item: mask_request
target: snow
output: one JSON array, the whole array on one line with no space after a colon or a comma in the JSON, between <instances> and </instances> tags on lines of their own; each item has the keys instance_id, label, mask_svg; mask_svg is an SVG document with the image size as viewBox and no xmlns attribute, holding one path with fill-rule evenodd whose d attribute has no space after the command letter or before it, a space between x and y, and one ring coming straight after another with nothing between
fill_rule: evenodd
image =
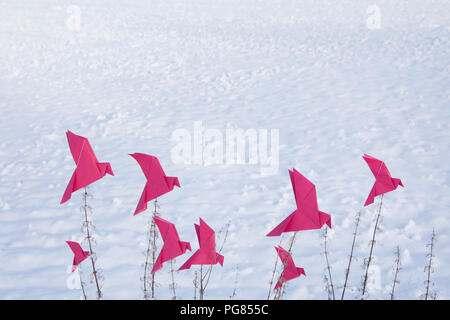
<instances>
[{"instance_id":1,"label":"snow","mask_svg":"<svg viewBox=\"0 0 450 320\"><path fill-rule=\"evenodd\" d=\"M1 299L80 299L81 291L70 286L72 254L64 241L81 239L81 192L75 193L67 204L58 204L74 168L65 137L66 129L88 138L100 161L111 163L115 176L107 176L91 186L98 263L104 276L103 289L105 299L142 299L141 281L150 211L132 216L146 179L129 153L140 152L157 155L167 175L180 177L181 187L160 198L161 216L176 224L181 239L198 248L193 225L201 216L217 233L220 245L225 224L231 223L224 249L225 267L214 266L206 299L227 299L233 292L237 265L240 271L236 299L266 299L279 239L264 236L296 207L287 169L294 167L316 184L319 208L332 216L333 229L328 243L334 284L340 294L352 238L354 217L370 191L374 178L360 155L367 153L385 161L393 177L401 178L405 186L384 196L382 230L376 237L374 272L379 274L379 286L370 290L370 299L388 299L393 276L395 246L399 245L404 259L395 296L402 299L416 299L423 293L427 247L433 227L437 233L435 273L433 279L440 298L450 298L449 182L450 64L450 5L448 1L375 1L380 15L380 28L372 27L373 1L254 0L74 1L45 0L35 1L3 0L0 4L0 292ZM176 163L171 158L173 131L183 128L194 135L194 124L200 120L204 128L216 129L225 135L228 126L259 130L279 130L279 169L275 175L262 175L260 163L204 165ZM320 230L299 233L292 253L297 266L305 268L307 276L289 282L285 299L327 299L323 281L325 261ZM356 256L350 275L350 286L359 289L378 201L362 211ZM193 270L176 272L177 294L184 299L193 298ZM170 299L169 263L157 275L159 299ZM88 278L89 264L81 265L84 278ZM360 298L357 290L347 293L346 298ZM188 258L187 254L176 259L177 268ZM94 285L89 285L89 296L94 297ZM287 246L289 238L284 235L282 245Z\"/></svg>"}]
</instances>

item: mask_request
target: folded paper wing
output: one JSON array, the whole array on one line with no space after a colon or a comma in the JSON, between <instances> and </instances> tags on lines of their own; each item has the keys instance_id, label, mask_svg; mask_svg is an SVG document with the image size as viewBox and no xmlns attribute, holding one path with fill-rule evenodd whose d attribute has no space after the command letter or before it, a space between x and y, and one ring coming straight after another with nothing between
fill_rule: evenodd
<instances>
[{"instance_id":1,"label":"folded paper wing","mask_svg":"<svg viewBox=\"0 0 450 320\"><path fill-rule=\"evenodd\" d=\"M294 262L291 255L284 249L280 246L276 247L275 248L284 267L283 271L275 287L275 290L281 287L284 282L290 280L294 279L301 276L302 275L306 276L306 274L303 268L299 268L295 266Z\"/></svg>"},{"instance_id":2,"label":"folded paper wing","mask_svg":"<svg viewBox=\"0 0 450 320\"><path fill-rule=\"evenodd\" d=\"M301 174L295 169L289 171L297 207L297 209L292 213L268 234L266 236L278 236L285 232L320 229L326 223L331 229L331 216L328 214L318 210L317 198L315 185L311 183L308 179Z\"/></svg>"},{"instance_id":3,"label":"folded paper wing","mask_svg":"<svg viewBox=\"0 0 450 320\"><path fill-rule=\"evenodd\" d=\"M135 154L130 154L139 164L147 180L134 214L135 215L139 214L147 209L147 202L148 202L160 196L173 190L175 186L181 187L177 177L167 177L162 168L159 161L155 156L139 153L133 153Z\"/></svg>"},{"instance_id":4,"label":"folded paper wing","mask_svg":"<svg viewBox=\"0 0 450 320\"><path fill-rule=\"evenodd\" d=\"M163 263L184 254L187 250L191 250L190 242L184 242L180 241L177 231L174 224L170 222L159 217L152 217L156 223L159 230L164 243L159 255L158 256L152 270L152 274L159 270L163 267Z\"/></svg>"},{"instance_id":5,"label":"folded paper wing","mask_svg":"<svg viewBox=\"0 0 450 320\"><path fill-rule=\"evenodd\" d=\"M188 269L193 265L213 265L219 263L223 267L224 257L216 252L215 243L215 233L200 217L200 225L195 224L195 227L197 235L200 248L179 268L179 270Z\"/></svg>"},{"instance_id":6,"label":"folded paper wing","mask_svg":"<svg viewBox=\"0 0 450 320\"><path fill-rule=\"evenodd\" d=\"M69 131L66 132L66 133L71 153L75 163L76 167L63 195L61 202L61 204L70 199L72 193L104 177L107 173L113 176L114 175L111 167L109 163L99 163L95 154L88 140Z\"/></svg>"},{"instance_id":7,"label":"folded paper wing","mask_svg":"<svg viewBox=\"0 0 450 320\"><path fill-rule=\"evenodd\" d=\"M387 168L384 162L364 153L363 158L365 160L373 174L376 180L365 202L364 206L367 206L373 203L376 196L381 195L394 190L399 186L405 187L404 186L401 180L396 178L392 178L390 173Z\"/></svg>"},{"instance_id":8,"label":"folded paper wing","mask_svg":"<svg viewBox=\"0 0 450 320\"><path fill-rule=\"evenodd\" d=\"M87 251L83 251L79 243L71 241L66 241L66 243L67 243L74 254L74 256L72 268L72 272L74 272L75 271L77 266L89 256L89 252Z\"/></svg>"}]
</instances>

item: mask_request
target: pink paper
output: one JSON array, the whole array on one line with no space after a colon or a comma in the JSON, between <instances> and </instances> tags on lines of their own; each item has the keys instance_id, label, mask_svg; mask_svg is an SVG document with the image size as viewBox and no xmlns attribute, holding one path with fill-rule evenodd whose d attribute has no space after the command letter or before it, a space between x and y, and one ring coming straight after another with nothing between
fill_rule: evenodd
<instances>
[{"instance_id":1,"label":"pink paper","mask_svg":"<svg viewBox=\"0 0 450 320\"><path fill-rule=\"evenodd\" d=\"M67 243L74 254L73 264L72 268L72 272L74 272L76 269L78 264L79 264L83 261L89 256L89 252L87 251L83 251L79 243L71 241L66 241L66 243Z\"/></svg>"},{"instance_id":2,"label":"pink paper","mask_svg":"<svg viewBox=\"0 0 450 320\"><path fill-rule=\"evenodd\" d=\"M275 287L275 290L282 286L282 284L286 281L294 279L301 276L302 275L306 276L306 274L303 268L298 268L296 267L290 254L284 249L281 246L275 247L275 248L279 256L284 267L283 271Z\"/></svg>"},{"instance_id":3,"label":"pink paper","mask_svg":"<svg viewBox=\"0 0 450 320\"><path fill-rule=\"evenodd\" d=\"M76 168L67 186L62 199L61 204L70 199L72 193L104 177L107 173L113 176L113 172L109 163L99 163L95 154L89 143L88 139L74 134L68 130L66 133L71 153L76 165Z\"/></svg>"},{"instance_id":4,"label":"pink paper","mask_svg":"<svg viewBox=\"0 0 450 320\"><path fill-rule=\"evenodd\" d=\"M195 227L200 248L179 268L179 270L188 269L193 265L213 265L219 263L223 267L224 257L216 252L215 241L215 233L200 217L200 225L195 224Z\"/></svg>"},{"instance_id":5,"label":"pink paper","mask_svg":"<svg viewBox=\"0 0 450 320\"><path fill-rule=\"evenodd\" d=\"M181 187L177 177L167 177L162 168L159 161L155 156L139 153L133 153L135 154L130 154L139 164L147 180L143 191L135 211L134 216L146 210L148 202L160 196L173 190L175 186Z\"/></svg>"},{"instance_id":6,"label":"pink paper","mask_svg":"<svg viewBox=\"0 0 450 320\"><path fill-rule=\"evenodd\" d=\"M363 157L375 177L376 180L374 184L364 205L367 206L373 203L376 196L381 195L394 190L400 185L400 186L404 187L400 179L392 178L384 162L364 153Z\"/></svg>"},{"instance_id":7,"label":"pink paper","mask_svg":"<svg viewBox=\"0 0 450 320\"><path fill-rule=\"evenodd\" d=\"M317 201L316 190L314 185L294 168L293 171L289 170L289 172L296 202L297 210L292 213L268 234L266 236L278 236L285 232L320 229L326 223L331 229L331 217L329 214L319 211Z\"/></svg>"},{"instance_id":8,"label":"pink paper","mask_svg":"<svg viewBox=\"0 0 450 320\"><path fill-rule=\"evenodd\" d=\"M170 260L175 258L185 253L187 249L191 251L191 247L189 242L184 242L180 241L177 231L174 224L170 222L159 217L152 217L156 223L162 237L164 244L156 261L151 272L154 273L159 270L163 267L163 263Z\"/></svg>"}]
</instances>

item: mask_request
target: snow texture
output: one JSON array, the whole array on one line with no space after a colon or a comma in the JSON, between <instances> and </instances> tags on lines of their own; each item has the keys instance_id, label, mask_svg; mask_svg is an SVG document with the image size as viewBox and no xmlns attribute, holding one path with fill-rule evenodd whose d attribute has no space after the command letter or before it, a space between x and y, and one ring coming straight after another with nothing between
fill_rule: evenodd
<instances>
[{"instance_id":1,"label":"snow texture","mask_svg":"<svg viewBox=\"0 0 450 320\"><path fill-rule=\"evenodd\" d=\"M395 246L400 245L403 263L396 298L417 300L424 291L426 247L434 227L437 233L435 271L432 275L439 298L450 299L449 181L450 101L450 1L443 1L287 0L192 0L116 1L2 0L0 8L0 299L79 299L82 291L73 288L74 275L69 274L73 255L64 241L81 241L82 193L77 191L66 205L59 204L74 167L65 136L66 129L88 138L100 162L111 162L115 177L107 176L90 186L98 263L104 275L103 290L105 299L142 299L141 280L151 209L134 217L133 213L146 180L136 162L127 154L137 152L157 155L167 175L180 177L181 187L159 198L161 216L176 224L181 240L190 241L194 252L198 247L194 227L200 216L216 231L219 246L225 232L219 232L230 221L229 233L223 251L225 266L214 266L205 299L227 299L233 292L237 266L240 271L236 299L266 299L279 239L264 236L296 208L287 169L295 167L316 185L320 210L331 214L333 227L328 244L336 295L340 295L352 239L354 215L362 206L375 179L361 156L364 152L385 161L393 177L401 178L405 186L383 197L383 219L374 252L373 279L378 279L369 291L369 299L388 299L393 276ZM204 128L217 128L224 136L228 126L246 129L279 129L279 171L273 175L261 175L261 164L219 165L180 164L172 162L173 132L182 127L193 134L194 123L200 121ZM321 230L300 232L291 253L297 266L305 268L306 276L288 282L285 299L327 299L323 281L325 262ZM359 234L347 299L359 298L363 268L379 198L363 211ZM195 268L175 273L179 298L192 299ZM171 299L169 262L157 275L157 299ZM88 281L89 263L81 264L84 278ZM177 268L189 257L190 253L176 259ZM94 285L89 285L88 296L94 298ZM289 238L285 236L281 245L286 248Z\"/></svg>"}]
</instances>

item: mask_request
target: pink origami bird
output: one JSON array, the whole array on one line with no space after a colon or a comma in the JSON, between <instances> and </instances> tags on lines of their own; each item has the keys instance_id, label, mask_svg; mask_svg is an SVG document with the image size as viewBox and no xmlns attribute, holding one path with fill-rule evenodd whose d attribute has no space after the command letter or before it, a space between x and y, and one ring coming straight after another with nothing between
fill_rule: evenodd
<instances>
[{"instance_id":1,"label":"pink origami bird","mask_svg":"<svg viewBox=\"0 0 450 320\"><path fill-rule=\"evenodd\" d=\"M306 277L306 274L303 268L300 268L296 267L293 261L292 257L289 252L288 252L280 246L275 247L275 248L280 258L283 265L284 265L284 269L274 289L276 290L277 289L282 286L282 284L286 281L294 279L301 276L302 274Z\"/></svg>"},{"instance_id":2,"label":"pink origami bird","mask_svg":"<svg viewBox=\"0 0 450 320\"><path fill-rule=\"evenodd\" d=\"M215 233L200 217L200 225L195 224L195 227L200 248L179 268L179 270L188 269L193 265L213 265L219 263L223 267L224 257L216 252L215 241Z\"/></svg>"},{"instance_id":3,"label":"pink origami bird","mask_svg":"<svg viewBox=\"0 0 450 320\"><path fill-rule=\"evenodd\" d=\"M376 180L374 184L364 205L367 206L373 203L376 196L381 195L394 190L400 185L400 186L404 187L401 180L396 178L392 178L384 162L364 153L363 157L375 177Z\"/></svg>"},{"instance_id":4,"label":"pink origami bird","mask_svg":"<svg viewBox=\"0 0 450 320\"><path fill-rule=\"evenodd\" d=\"M289 170L291 182L294 192L297 208L298 209L293 212L266 236L278 236L285 232L319 229L326 223L331 229L331 217L329 214L319 211L317 201L316 190L314 185L294 168L293 171Z\"/></svg>"},{"instance_id":5,"label":"pink origami bird","mask_svg":"<svg viewBox=\"0 0 450 320\"><path fill-rule=\"evenodd\" d=\"M79 264L83 261L89 256L89 252L87 251L83 251L79 243L71 241L66 241L66 243L67 243L74 254L74 256L72 268L72 272L74 272L76 269L78 264Z\"/></svg>"},{"instance_id":6,"label":"pink origami bird","mask_svg":"<svg viewBox=\"0 0 450 320\"><path fill-rule=\"evenodd\" d=\"M180 241L177 231L174 224L170 222L159 217L155 216L153 218L157 225L162 237L164 244L156 261L152 270L152 274L159 270L163 267L163 263L170 260L175 258L185 253L187 249L191 251L191 247L189 242L184 242Z\"/></svg>"},{"instance_id":7,"label":"pink origami bird","mask_svg":"<svg viewBox=\"0 0 450 320\"><path fill-rule=\"evenodd\" d=\"M67 186L62 199L61 204L70 199L72 193L104 177L107 173L113 176L114 175L111 168L110 163L99 163L94 152L86 138L76 135L69 131L66 132L66 133L71 153L76 165L76 168Z\"/></svg>"},{"instance_id":8,"label":"pink origami bird","mask_svg":"<svg viewBox=\"0 0 450 320\"><path fill-rule=\"evenodd\" d=\"M141 196L134 214L135 215L139 214L147 209L147 202L148 202L160 196L173 190L175 185L179 187L181 186L177 177L167 177L164 172L158 160L155 156L139 153L133 153L135 154L130 154L139 164L147 180L147 181Z\"/></svg>"}]
</instances>

